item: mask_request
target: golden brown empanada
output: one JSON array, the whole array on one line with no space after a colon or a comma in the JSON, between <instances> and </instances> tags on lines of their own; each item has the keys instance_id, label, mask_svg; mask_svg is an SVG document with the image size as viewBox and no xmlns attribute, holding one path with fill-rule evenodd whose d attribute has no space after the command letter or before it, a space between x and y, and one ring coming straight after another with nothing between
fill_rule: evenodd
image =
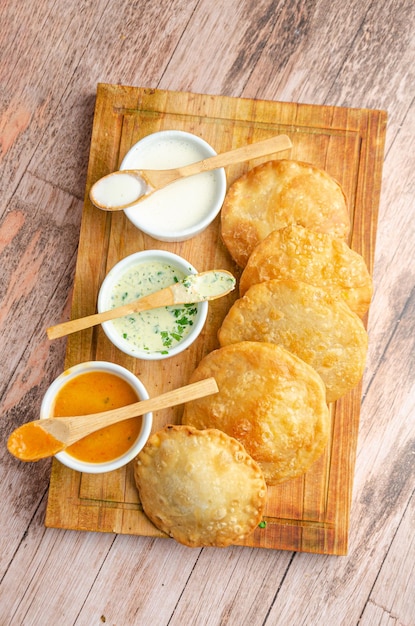
<instances>
[{"instance_id":1,"label":"golden brown empanada","mask_svg":"<svg viewBox=\"0 0 415 626\"><path fill-rule=\"evenodd\" d=\"M234 182L229 188L221 213L221 230L222 238L232 257L241 268L245 266L252 251L269 233L291 224L296 223L315 231L328 233L337 238L346 239L350 229L350 221L345 196L341 186L327 172L307 163L290 160L276 160L264 163L252 169Z\"/></svg>"},{"instance_id":2,"label":"golden brown empanada","mask_svg":"<svg viewBox=\"0 0 415 626\"><path fill-rule=\"evenodd\" d=\"M135 479L144 511L155 526L181 543L191 547L202 546L212 546L223 547L241 540L254 531L261 520L267 497L267 488L262 471L239 442L219 430L211 429L200 431L189 426L171 425L153 435L136 459L134 467Z\"/></svg>"},{"instance_id":3,"label":"golden brown empanada","mask_svg":"<svg viewBox=\"0 0 415 626\"><path fill-rule=\"evenodd\" d=\"M239 299L232 306L223 322L218 334L221 346L244 341L262 341L275 343L282 346L302 359L317 371L325 384L327 402L334 402L358 384L363 374L368 344L367 333L360 318L352 312L345 302L334 298L324 290L301 282L289 280L284 281L272 280L254 285Z\"/></svg>"},{"instance_id":4,"label":"golden brown empanada","mask_svg":"<svg viewBox=\"0 0 415 626\"><path fill-rule=\"evenodd\" d=\"M253 251L241 276L239 288L241 296L254 284L273 279L292 279L304 282L326 289L331 295L343 299L354 312L361 316L366 312L369 306L373 290L372 281L363 257L349 247L345 242L324 233L318 233L298 225L292 225L270 233Z\"/></svg>"},{"instance_id":5,"label":"golden brown empanada","mask_svg":"<svg viewBox=\"0 0 415 626\"><path fill-rule=\"evenodd\" d=\"M315 460L322 454L327 443L329 431L329 413L325 398L325 386L316 371L300 359L283 348L271 343L251 342L247 341L222 347L203 358L192 375L191 382L211 376L215 376L219 389L219 393L187 403L185 407L182 422L200 429L213 428L222 430L242 443L247 451L259 464L263 471L268 484L275 484L295 477L307 471Z\"/></svg>"}]
</instances>

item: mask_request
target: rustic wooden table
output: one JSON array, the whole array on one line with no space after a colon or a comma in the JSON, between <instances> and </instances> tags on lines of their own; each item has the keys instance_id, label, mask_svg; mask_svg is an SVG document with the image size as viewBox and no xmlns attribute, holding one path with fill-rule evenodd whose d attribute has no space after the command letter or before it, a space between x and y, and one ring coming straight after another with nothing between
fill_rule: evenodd
<instances>
[{"instance_id":1,"label":"rustic wooden table","mask_svg":"<svg viewBox=\"0 0 415 626\"><path fill-rule=\"evenodd\" d=\"M163 0L156 2L122 0L70 3L35 0L29 4L0 0L2 26L0 36L0 187L1 331L0 360L2 459L1 466L0 625L103 624L121 626L156 624L342 625L415 624L414 384L414 261L415 229L413 225L415 96L415 5L412 0L311 0ZM51 461L23 465L7 453L5 443L9 433L24 421L37 418L43 393L65 364L65 341L48 342L44 329L53 322L70 317L70 313L97 84L106 83L263 100L386 110L388 119L374 268L375 291L368 323L370 346L364 377L347 557L236 546L225 549L190 549L163 538L45 528Z\"/></svg>"}]
</instances>

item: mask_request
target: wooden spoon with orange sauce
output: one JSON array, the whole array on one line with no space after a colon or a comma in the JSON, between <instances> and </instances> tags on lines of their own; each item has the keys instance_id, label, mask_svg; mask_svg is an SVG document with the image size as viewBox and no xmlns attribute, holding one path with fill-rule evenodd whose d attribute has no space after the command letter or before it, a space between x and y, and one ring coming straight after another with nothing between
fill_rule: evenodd
<instances>
[{"instance_id":1,"label":"wooden spoon with orange sauce","mask_svg":"<svg viewBox=\"0 0 415 626\"><path fill-rule=\"evenodd\" d=\"M208 378L165 393L159 396L108 411L89 415L68 417L56 417L38 420L26 423L11 433L7 445L9 452L16 457L23 461L34 461L54 455L93 432L117 422L150 412L178 405L218 392L218 388L214 378Z\"/></svg>"}]
</instances>

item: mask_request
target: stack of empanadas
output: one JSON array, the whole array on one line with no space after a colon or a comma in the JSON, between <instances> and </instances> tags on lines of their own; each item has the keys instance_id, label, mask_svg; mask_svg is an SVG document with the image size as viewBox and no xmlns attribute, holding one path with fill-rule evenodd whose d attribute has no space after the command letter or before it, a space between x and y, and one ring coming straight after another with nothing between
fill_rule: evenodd
<instances>
[{"instance_id":1,"label":"stack of empanadas","mask_svg":"<svg viewBox=\"0 0 415 626\"><path fill-rule=\"evenodd\" d=\"M341 187L328 173L306 163L284 160L267 162L249 171L231 186L222 210L222 237L232 257L243 269L240 281L240 296L226 316L218 333L220 348L203 359L194 372L192 380L209 375L217 377L219 394L189 403L185 407L183 422L201 428L218 428L237 438L263 469L267 483L271 485L297 476L307 471L324 449L329 434L327 404L337 400L358 384L363 374L367 349L367 333L361 319L368 309L372 293L372 282L363 258L348 246L349 220L345 197ZM321 382L316 391L316 380Z\"/></svg>"},{"instance_id":2,"label":"stack of empanadas","mask_svg":"<svg viewBox=\"0 0 415 626\"><path fill-rule=\"evenodd\" d=\"M340 185L324 171L306 163L283 160L267 162L253 169L236 181L229 190L222 211L222 238L235 262L243 269L240 281L240 295L227 314L218 333L220 348L205 356L193 372L190 382L214 376L220 392L186 404L181 426L169 426L152 437L136 460L135 476L144 510L157 527L186 545L195 546L211 545L222 546L241 540L254 530L263 515L266 499L266 485L273 485L303 475L323 453L329 439L330 416L327 404L338 399L358 384L363 374L367 348L367 334L361 319L368 309L372 293L372 282L363 258L346 244L350 226L345 197Z\"/></svg>"}]
</instances>

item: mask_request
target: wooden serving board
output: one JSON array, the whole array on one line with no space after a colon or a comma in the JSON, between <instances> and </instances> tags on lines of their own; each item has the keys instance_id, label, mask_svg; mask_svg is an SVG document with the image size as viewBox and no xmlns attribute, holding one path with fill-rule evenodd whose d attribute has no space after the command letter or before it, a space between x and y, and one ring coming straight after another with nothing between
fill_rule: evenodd
<instances>
[{"instance_id":1,"label":"wooden serving board","mask_svg":"<svg viewBox=\"0 0 415 626\"><path fill-rule=\"evenodd\" d=\"M279 156L308 162L326 170L341 183L348 198L352 220L351 247L363 256L372 271L387 114L383 111L263 101L101 84L98 87L73 298L72 318L95 313L98 290L105 275L120 259L136 251L155 248L170 250L184 257L200 271L215 268L227 269L239 276L239 272L220 239L220 217L201 235L182 243L161 243L141 233L120 213L105 213L92 206L88 198L90 186L100 177L117 169L129 148L144 136L162 129L181 129L199 135L220 152L281 133L289 134L294 149ZM331 407L332 427L330 443L325 454L304 476L269 489L269 499L265 513L266 527L257 529L244 545L268 548L342 555L347 553L349 520L361 395L360 386ZM99 475L79 474L53 460L45 525L49 527L166 537L153 526L143 513L134 483L131 464L115 472ZM227 311L237 296L237 292L211 303L206 326L196 343L182 355L158 362L145 362L126 356L111 345L100 327L72 335L67 341L66 367L88 360L108 360L124 365L141 379L152 396L186 384L192 371L204 355L218 347L217 331ZM179 422L183 407L154 413L154 432L168 423ZM248 169L268 159L264 158L227 168L228 185Z\"/></svg>"}]
</instances>

